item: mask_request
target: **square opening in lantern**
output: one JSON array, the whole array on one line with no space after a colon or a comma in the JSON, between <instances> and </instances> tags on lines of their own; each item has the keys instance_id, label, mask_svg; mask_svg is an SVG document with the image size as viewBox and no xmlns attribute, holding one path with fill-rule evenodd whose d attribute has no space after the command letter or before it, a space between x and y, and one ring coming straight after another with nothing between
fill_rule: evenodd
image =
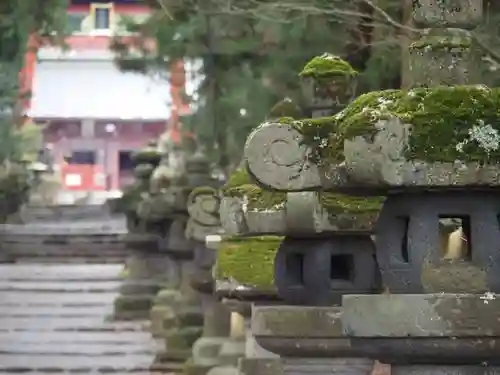
<instances>
[{"instance_id":1,"label":"square opening in lantern","mask_svg":"<svg viewBox=\"0 0 500 375\"><path fill-rule=\"evenodd\" d=\"M454 261L464 260L469 262L472 258L471 228L470 217L466 215L461 216L445 215L439 215L439 234L442 259Z\"/></svg>"}]
</instances>

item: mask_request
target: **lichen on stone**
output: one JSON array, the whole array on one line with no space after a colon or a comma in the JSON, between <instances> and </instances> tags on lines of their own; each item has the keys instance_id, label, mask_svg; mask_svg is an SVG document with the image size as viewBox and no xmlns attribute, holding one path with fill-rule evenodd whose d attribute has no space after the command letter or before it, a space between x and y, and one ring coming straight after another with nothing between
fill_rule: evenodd
<instances>
[{"instance_id":1,"label":"lichen on stone","mask_svg":"<svg viewBox=\"0 0 500 375\"><path fill-rule=\"evenodd\" d=\"M263 236L261 237L231 237L223 240L217 254L217 259L215 269L215 275L217 279L234 281L241 285L266 290L270 290L274 289L274 261L275 255L284 237L272 236Z\"/></svg>"},{"instance_id":2,"label":"lichen on stone","mask_svg":"<svg viewBox=\"0 0 500 375\"><path fill-rule=\"evenodd\" d=\"M350 214L360 214L369 213L378 214L385 200L385 197L365 197L351 196L335 193L319 193L320 203L330 215L349 213Z\"/></svg>"},{"instance_id":3,"label":"lichen on stone","mask_svg":"<svg viewBox=\"0 0 500 375\"><path fill-rule=\"evenodd\" d=\"M371 139L377 131L376 125L378 121L394 117L398 118L404 123L411 124L412 128L405 156L408 160L419 160L429 162L454 162L458 160L466 162L500 162L500 110L500 89L492 89L479 85L474 86L444 86L429 88L416 88L409 90L390 90L371 92L360 96L338 114L329 118L330 122L323 120L323 124L331 130L325 138L319 140L311 139L311 129L316 129L310 120L302 120L297 128L304 133L304 142L310 142L318 162L343 162L343 153L344 141L360 136ZM327 130L315 130L318 138L325 137Z\"/></svg>"},{"instance_id":4,"label":"lichen on stone","mask_svg":"<svg viewBox=\"0 0 500 375\"><path fill-rule=\"evenodd\" d=\"M418 40L409 45L409 49L423 49L427 50L440 49L447 49L460 48L467 49L471 47L472 43L472 37L468 31L459 29L442 29L438 30L433 30L428 34L423 36Z\"/></svg>"},{"instance_id":5,"label":"lichen on stone","mask_svg":"<svg viewBox=\"0 0 500 375\"><path fill-rule=\"evenodd\" d=\"M317 56L308 62L299 74L302 77L311 77L316 78L331 77L335 76L340 77L353 77L358 75L358 73L348 62L337 56L325 52L323 55Z\"/></svg>"}]
</instances>

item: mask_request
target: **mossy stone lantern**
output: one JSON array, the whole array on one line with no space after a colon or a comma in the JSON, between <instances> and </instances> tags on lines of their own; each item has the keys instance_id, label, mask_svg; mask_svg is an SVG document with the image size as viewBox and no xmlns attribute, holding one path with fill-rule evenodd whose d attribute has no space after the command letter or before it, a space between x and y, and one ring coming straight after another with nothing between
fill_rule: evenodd
<instances>
[{"instance_id":1,"label":"mossy stone lantern","mask_svg":"<svg viewBox=\"0 0 500 375\"><path fill-rule=\"evenodd\" d=\"M348 62L337 56L327 53L315 57L305 65L304 69L300 73L305 106L308 113L308 117L321 117L331 115L351 101L355 94L358 74Z\"/></svg>"}]
</instances>

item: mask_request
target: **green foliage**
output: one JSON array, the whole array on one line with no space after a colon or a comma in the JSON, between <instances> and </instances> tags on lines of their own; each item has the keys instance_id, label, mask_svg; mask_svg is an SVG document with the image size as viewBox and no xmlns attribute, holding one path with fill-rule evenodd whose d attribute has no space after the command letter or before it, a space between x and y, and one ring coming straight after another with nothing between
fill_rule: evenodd
<instances>
[{"instance_id":1,"label":"green foliage","mask_svg":"<svg viewBox=\"0 0 500 375\"><path fill-rule=\"evenodd\" d=\"M44 126L32 122L28 122L19 127L14 128L13 134L14 138L14 145L16 146L15 153L19 160L34 162L37 158L38 152L42 147L43 143L43 130Z\"/></svg>"},{"instance_id":2,"label":"green foliage","mask_svg":"<svg viewBox=\"0 0 500 375\"><path fill-rule=\"evenodd\" d=\"M17 212L19 208L26 200L28 196L28 190L30 186L29 181L29 175L26 169L17 164L7 164L0 167L0 222L4 223L8 216Z\"/></svg>"},{"instance_id":3,"label":"green foliage","mask_svg":"<svg viewBox=\"0 0 500 375\"><path fill-rule=\"evenodd\" d=\"M168 16L163 8L158 8L151 17L140 25L127 20L125 25L129 30L140 31L145 42L130 48L115 37L113 48L117 55L117 63L122 69L143 72L165 70L170 62L179 58L202 58L203 66L198 73L206 77L196 93L201 100L197 102L198 109L188 122L207 151L209 156L224 154L232 160L239 159L247 135L256 125L265 120L272 106L281 98L288 97L299 103L301 96L297 74L310 59L325 52L341 55L347 38L344 25L332 11L339 5L325 1L315 0L305 9L301 3L285 6L273 1L239 1L229 6L225 0L193 0L184 2L168 1ZM145 41L148 37L154 39L158 46L155 53L148 52Z\"/></svg>"},{"instance_id":4,"label":"green foliage","mask_svg":"<svg viewBox=\"0 0 500 375\"><path fill-rule=\"evenodd\" d=\"M19 124L19 115L17 106L19 99L29 93L21 93L19 85L19 72L23 69L24 58L28 49L28 42L31 35L42 37L48 42L62 42L64 34L68 0L46 0L34 1L4 0L0 3L0 141L0 162L19 156L18 148L23 146L17 142L23 140L16 132L15 126Z\"/></svg>"}]
</instances>

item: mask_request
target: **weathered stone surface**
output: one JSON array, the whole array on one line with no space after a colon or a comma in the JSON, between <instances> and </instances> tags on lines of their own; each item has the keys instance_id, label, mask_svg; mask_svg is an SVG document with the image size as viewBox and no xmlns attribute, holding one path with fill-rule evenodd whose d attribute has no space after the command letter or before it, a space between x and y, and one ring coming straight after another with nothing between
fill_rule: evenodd
<instances>
[{"instance_id":1,"label":"weathered stone surface","mask_svg":"<svg viewBox=\"0 0 500 375\"><path fill-rule=\"evenodd\" d=\"M308 338L337 338L343 336L342 324L340 318L342 313L342 309L338 307L319 307L297 306L253 306L252 311L251 330L256 337Z\"/></svg>"},{"instance_id":2,"label":"weathered stone surface","mask_svg":"<svg viewBox=\"0 0 500 375\"><path fill-rule=\"evenodd\" d=\"M355 375L367 375L371 374L373 367L373 360L353 358L297 358L282 358L283 368L283 373L287 375L313 374L322 375L330 374Z\"/></svg>"},{"instance_id":3,"label":"weathered stone surface","mask_svg":"<svg viewBox=\"0 0 500 375\"><path fill-rule=\"evenodd\" d=\"M465 294L433 294L411 295L347 295L343 297L343 312L341 319L344 330L347 335L355 337L384 337L388 338L425 337L453 337L457 338L472 337L496 338L500 333L500 300L497 295L488 293L483 295Z\"/></svg>"},{"instance_id":4,"label":"weathered stone surface","mask_svg":"<svg viewBox=\"0 0 500 375\"><path fill-rule=\"evenodd\" d=\"M457 0L447 3L440 0L416 0L413 5L413 17L416 23L425 27L443 27L472 28L476 26L481 22L483 15L483 0Z\"/></svg>"},{"instance_id":5,"label":"weathered stone surface","mask_svg":"<svg viewBox=\"0 0 500 375\"><path fill-rule=\"evenodd\" d=\"M220 200L217 190L209 187L200 187L192 191L188 198L187 209L190 216L186 229L186 237L191 238L197 241L204 242L206 235L221 233L222 230L219 212Z\"/></svg>"},{"instance_id":6,"label":"weathered stone surface","mask_svg":"<svg viewBox=\"0 0 500 375\"><path fill-rule=\"evenodd\" d=\"M284 375L283 366L281 359L275 359L253 358L242 358L239 362L239 370L241 375Z\"/></svg>"},{"instance_id":7,"label":"weathered stone surface","mask_svg":"<svg viewBox=\"0 0 500 375\"><path fill-rule=\"evenodd\" d=\"M305 358L322 358L326 357L333 358L342 357L347 358L353 356L349 340L343 334L340 318L342 309L337 307L323 308L300 306L263 306L253 307L252 316L252 332L257 343L265 349L284 357Z\"/></svg>"},{"instance_id":8,"label":"weathered stone surface","mask_svg":"<svg viewBox=\"0 0 500 375\"><path fill-rule=\"evenodd\" d=\"M279 296L288 303L322 306L328 306L340 304L342 294L367 293L377 292L381 290L379 270L374 258L375 254L374 245L369 235L344 234L340 233L323 239L313 238L308 239L286 238L282 241L274 260L274 282Z\"/></svg>"},{"instance_id":9,"label":"weathered stone surface","mask_svg":"<svg viewBox=\"0 0 500 375\"><path fill-rule=\"evenodd\" d=\"M260 186L286 191L296 191L312 189L322 186L318 167L307 157L311 152L303 141L303 137L298 130L287 124L275 123L265 123L253 131L247 139L245 147L245 157L250 174L255 177Z\"/></svg>"},{"instance_id":10,"label":"weathered stone surface","mask_svg":"<svg viewBox=\"0 0 500 375\"><path fill-rule=\"evenodd\" d=\"M228 365L226 366L218 366L211 369L207 374L208 375L240 375L240 373L237 367Z\"/></svg>"},{"instance_id":11,"label":"weathered stone surface","mask_svg":"<svg viewBox=\"0 0 500 375\"><path fill-rule=\"evenodd\" d=\"M476 366L430 365L409 365L407 366L393 366L392 369L391 375L496 375L500 374L500 368L495 366L481 365Z\"/></svg>"},{"instance_id":12,"label":"weathered stone surface","mask_svg":"<svg viewBox=\"0 0 500 375\"><path fill-rule=\"evenodd\" d=\"M381 270L384 284L394 293L449 292L454 293L463 292L481 293L500 290L500 280L498 270L500 263L500 256L494 248L500 233L497 216L500 211L500 203L495 192L463 192L458 191L445 193L429 192L417 195L413 194L401 194L388 197L379 218L376 234L377 259ZM454 217L469 218L470 237L466 252L460 259L450 260L443 259L444 255L439 232L439 220L449 216L451 211Z\"/></svg>"},{"instance_id":13,"label":"weathered stone surface","mask_svg":"<svg viewBox=\"0 0 500 375\"><path fill-rule=\"evenodd\" d=\"M397 117L389 120L381 120L375 125L377 132L370 141L362 137L358 137L345 141L344 148L345 161L349 176L352 180L369 187L378 187L382 186L395 187L431 187L435 188L451 186L459 187L470 186L498 186L500 182L500 170L496 164L452 162L437 162L431 163L423 161L409 161L404 155L409 143L410 124L404 124ZM334 187L336 179L328 179L322 186L327 189ZM328 166L334 170L337 166ZM342 187L342 183L338 187Z\"/></svg>"},{"instance_id":14,"label":"weathered stone surface","mask_svg":"<svg viewBox=\"0 0 500 375\"><path fill-rule=\"evenodd\" d=\"M245 197L223 197L221 207L222 225L227 235L261 235L265 234L288 235L295 237L309 237L318 233L346 231L357 232L371 232L379 215L377 211L355 213L345 212L332 212L320 202L320 198L317 192L293 192L287 194L284 202L278 206L258 209L248 209Z\"/></svg>"}]
</instances>

